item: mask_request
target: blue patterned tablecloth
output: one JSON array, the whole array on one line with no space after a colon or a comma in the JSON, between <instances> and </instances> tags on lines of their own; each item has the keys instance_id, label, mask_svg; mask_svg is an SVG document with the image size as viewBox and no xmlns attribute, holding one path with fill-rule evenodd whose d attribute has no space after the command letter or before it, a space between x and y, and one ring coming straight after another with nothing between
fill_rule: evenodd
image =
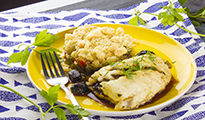
<instances>
[{"instance_id":1,"label":"blue patterned tablecloth","mask_svg":"<svg viewBox=\"0 0 205 120\"><path fill-rule=\"evenodd\" d=\"M23 94L37 103L42 106L43 110L47 110L49 106L39 93L39 91L33 86L25 73L26 69L18 64L10 64L16 67L7 67L6 65L8 58L13 52L17 52L23 48L18 49L17 46L22 43L30 44L34 42L35 35L44 29L48 29L49 32L54 34L67 29L85 24L102 23L127 24L129 20L133 17L130 13L135 9L145 12L154 13L158 13L163 10L158 6L163 6L168 4L168 0L149 0L140 4L134 5L124 9L104 11L89 9L82 9L70 11L65 11L50 13L22 13L18 12L2 13L0 15L0 84L10 87ZM124 120L140 119L145 120L173 120L177 119L190 120L194 120L205 119L205 69L205 49L204 51L205 43L200 38L200 37L186 32L176 26L170 26L164 27L156 17L149 15L142 15L142 17L148 21L147 25L142 26L162 33L176 40L186 47L194 57L197 65L197 77L194 84L188 92L178 100L172 104L160 109L146 113L138 114L130 116L117 117L95 116L91 117L95 120L111 120L115 119ZM0 87L0 120L40 120L41 116L38 109L19 96L5 89ZM186 20L185 22L177 23L190 30L195 31L194 27L187 16L188 15L183 15ZM56 116L52 111L46 115L46 120L57 120ZM73 115L67 111L66 114L68 119L77 120L77 116ZM177 7L181 7L177 0L171 0Z\"/></svg>"}]
</instances>

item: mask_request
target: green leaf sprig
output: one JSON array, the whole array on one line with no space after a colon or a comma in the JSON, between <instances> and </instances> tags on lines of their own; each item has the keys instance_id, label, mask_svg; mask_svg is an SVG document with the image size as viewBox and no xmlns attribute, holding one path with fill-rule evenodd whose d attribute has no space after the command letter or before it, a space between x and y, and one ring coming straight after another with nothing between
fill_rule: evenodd
<instances>
[{"instance_id":1,"label":"green leaf sprig","mask_svg":"<svg viewBox=\"0 0 205 120\"><path fill-rule=\"evenodd\" d=\"M205 22L205 5L204 7L200 9L195 13L191 13L189 9L190 8L185 7L186 12L191 21L194 25L195 26L201 26L201 22ZM188 0L179 0L180 4L183 6L187 1Z\"/></svg>"},{"instance_id":2,"label":"green leaf sprig","mask_svg":"<svg viewBox=\"0 0 205 120\"><path fill-rule=\"evenodd\" d=\"M164 9L162 10L166 10L165 11L158 14L158 20L161 20L161 23L165 26L169 25L171 26L175 24L177 22L182 21L183 23L184 19L181 14L182 14L186 13L185 8L175 8L175 6L171 1L170 4L167 6L163 6L165 7L159 6L160 7Z\"/></svg>"},{"instance_id":3,"label":"green leaf sprig","mask_svg":"<svg viewBox=\"0 0 205 120\"><path fill-rule=\"evenodd\" d=\"M57 115L58 120L67 120L65 112L63 109L64 108L65 108L71 112L72 113L76 115L78 115L79 119L82 119L82 117L86 117L91 113L78 106L73 106L72 104L60 105L53 105L57 102L58 98L58 92L60 88L60 85L57 85L49 88L47 93L45 90L41 90L40 95L41 93L41 96L45 98L45 99L51 107L45 112L43 112L42 108L37 104L32 101L28 98L16 91L12 89L11 88L4 85L0 84L0 88L1 87L5 88L17 94L32 104L38 108L41 114L42 118L42 120L44 120L44 118L49 111L53 109L55 114Z\"/></svg>"},{"instance_id":4,"label":"green leaf sprig","mask_svg":"<svg viewBox=\"0 0 205 120\"><path fill-rule=\"evenodd\" d=\"M51 107L44 113L41 107L37 104L32 101L23 95L19 93L11 88L8 87L1 84L0 85L0 86L5 88L17 94L34 105L38 108L42 116L42 120L44 120L44 116L46 116L46 113L53 109L55 114L56 114L58 119L61 120L67 120L64 109L61 108L65 108L68 110L72 113L78 116L80 120L82 117L86 117L91 113L78 106L73 106L72 104L60 105L53 105L57 102L58 98L58 92L60 88L60 85L59 85L52 87L50 87L47 93L44 89L40 92L41 96L45 98L45 99ZM38 53L50 52L51 51L59 52L60 50L57 49L52 47L52 44L60 38L60 37L56 35L52 35L51 33L47 33L47 31L46 29L37 34L35 40L35 42L34 43L30 45L24 44L20 44L18 47L18 48L23 45L27 46L26 47L23 51L15 53L12 54L9 58L10 58L7 63L8 66L11 63L16 63L21 62L21 64L22 66L26 64L27 61L30 54L29 49L33 50ZM47 49L39 50L33 49L33 47L43 47Z\"/></svg>"},{"instance_id":5,"label":"green leaf sprig","mask_svg":"<svg viewBox=\"0 0 205 120\"><path fill-rule=\"evenodd\" d=\"M136 11L135 9L134 13L131 14L136 16L132 18L131 20L129 20L129 24L136 25L136 26L139 26L139 23L143 25L144 25L147 23L145 20L140 17L141 14L142 14L139 10ZM138 22L140 22L138 23Z\"/></svg>"},{"instance_id":6,"label":"green leaf sprig","mask_svg":"<svg viewBox=\"0 0 205 120\"><path fill-rule=\"evenodd\" d=\"M51 106L49 110L46 112L44 113L48 113L51 109L53 109L59 120L67 120L66 116L65 115L65 111L61 108L66 108L68 110L72 113L76 115L78 115L79 119L82 119L82 117L86 117L91 113L87 111L86 111L82 108L79 106L73 106L72 104L60 105L53 105L57 102L58 98L58 92L60 88L60 85L55 86L50 88L49 89L47 93L45 90L43 90L40 92L41 96L43 96L45 99L49 104Z\"/></svg>"},{"instance_id":7,"label":"green leaf sprig","mask_svg":"<svg viewBox=\"0 0 205 120\"><path fill-rule=\"evenodd\" d=\"M47 29L44 30L40 32L40 33L36 35L35 41L34 43L30 45L25 44L21 44L17 47L20 48L18 47L25 45L23 46L27 46L26 47L23 51L15 53L14 53L10 56L8 61L7 64L8 66L11 63L18 63L20 61L22 66L26 64L27 61L30 54L29 49L31 49L39 53L53 51L59 52L59 50L55 48L52 47L52 44L60 38L60 37L56 35L52 35L51 33L47 33ZM35 47L47 47L47 49L42 50L38 51L32 48Z\"/></svg>"},{"instance_id":8,"label":"green leaf sprig","mask_svg":"<svg viewBox=\"0 0 205 120\"><path fill-rule=\"evenodd\" d=\"M181 6L183 6L187 1L188 0L178 0Z\"/></svg>"},{"instance_id":9,"label":"green leaf sprig","mask_svg":"<svg viewBox=\"0 0 205 120\"><path fill-rule=\"evenodd\" d=\"M174 4L170 1L171 2L167 5L163 6L158 6L164 10L164 11L159 13L159 14L148 13L146 12L141 12L138 10L134 10L135 13L133 14L132 12L132 15L136 15L131 19L129 20L129 24L139 26L139 23L143 25L145 25L147 21L140 17L141 14L146 14L153 15L158 17L158 20L161 20L161 23L165 26L169 25L171 26L175 25L187 32L198 35L204 37L205 37L205 35L204 34L200 34L189 30L183 27L176 23L179 22L183 22L184 20L182 14L187 14L191 20L194 25L199 25L200 27L200 23L199 21L205 22L205 7L201 8L197 13L190 13L190 10L187 8L186 7L182 8L176 8ZM185 2L186 3L187 0L179 0L182 6Z\"/></svg>"}]
</instances>

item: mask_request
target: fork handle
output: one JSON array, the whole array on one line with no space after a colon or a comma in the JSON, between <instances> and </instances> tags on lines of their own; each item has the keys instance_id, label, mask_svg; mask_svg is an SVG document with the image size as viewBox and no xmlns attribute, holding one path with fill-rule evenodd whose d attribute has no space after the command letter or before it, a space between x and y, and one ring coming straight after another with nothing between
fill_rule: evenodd
<instances>
[{"instance_id":1,"label":"fork handle","mask_svg":"<svg viewBox=\"0 0 205 120\"><path fill-rule=\"evenodd\" d=\"M80 105L74 96L69 89L70 88L68 88L64 85L59 86L64 90L66 94L71 101L71 102L74 106L77 105L81 107Z\"/></svg>"},{"instance_id":2,"label":"fork handle","mask_svg":"<svg viewBox=\"0 0 205 120\"><path fill-rule=\"evenodd\" d=\"M82 108L74 96L71 92L69 88L68 88L64 85L60 85L60 87L64 90L66 94L69 98L71 101L71 102L74 106L77 105L81 107ZM88 116L89 117L83 117L82 120L90 120L92 119Z\"/></svg>"}]
</instances>

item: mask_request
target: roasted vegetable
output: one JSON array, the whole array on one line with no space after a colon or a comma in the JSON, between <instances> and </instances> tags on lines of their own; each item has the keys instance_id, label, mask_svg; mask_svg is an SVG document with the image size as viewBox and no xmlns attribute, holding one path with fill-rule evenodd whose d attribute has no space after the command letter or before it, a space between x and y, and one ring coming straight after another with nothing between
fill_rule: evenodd
<instances>
[{"instance_id":1,"label":"roasted vegetable","mask_svg":"<svg viewBox=\"0 0 205 120\"><path fill-rule=\"evenodd\" d=\"M68 72L69 78L73 83L78 82L80 82L82 80L82 76L81 76L80 72L74 69Z\"/></svg>"},{"instance_id":2,"label":"roasted vegetable","mask_svg":"<svg viewBox=\"0 0 205 120\"><path fill-rule=\"evenodd\" d=\"M70 55L66 54L65 57L65 63L69 65L71 65L74 61L72 57Z\"/></svg>"},{"instance_id":3,"label":"roasted vegetable","mask_svg":"<svg viewBox=\"0 0 205 120\"><path fill-rule=\"evenodd\" d=\"M70 88L72 93L75 95L85 95L90 92L90 91L86 84L84 83L86 82L78 82L80 83L75 83L70 87L72 88Z\"/></svg>"},{"instance_id":4,"label":"roasted vegetable","mask_svg":"<svg viewBox=\"0 0 205 120\"><path fill-rule=\"evenodd\" d=\"M154 55L155 55L155 53L151 51L145 50L143 50L138 53L137 54L138 56L143 55L148 53L148 52Z\"/></svg>"}]
</instances>

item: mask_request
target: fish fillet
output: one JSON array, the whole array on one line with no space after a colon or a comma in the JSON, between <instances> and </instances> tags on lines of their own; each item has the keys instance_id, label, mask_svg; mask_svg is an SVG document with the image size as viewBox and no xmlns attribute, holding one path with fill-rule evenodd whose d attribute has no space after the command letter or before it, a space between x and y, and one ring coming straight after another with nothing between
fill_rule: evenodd
<instances>
[{"instance_id":1,"label":"fish fillet","mask_svg":"<svg viewBox=\"0 0 205 120\"><path fill-rule=\"evenodd\" d=\"M162 58L158 57L154 55L145 55L147 54L127 59L113 67L111 65L107 66L104 67L97 71L89 78L87 83L86 83L91 91L97 96L103 99L109 100L111 102L115 104L114 110L126 110L138 108L139 106L144 104L149 101L151 101L154 96L158 93L164 90L168 83L170 82L171 78L171 72L169 68L165 63ZM127 70L127 66L138 66L139 70L133 71L134 75L132 75L132 79L131 79L126 76L125 75L122 70ZM134 64L137 62L139 64Z\"/></svg>"}]
</instances>

